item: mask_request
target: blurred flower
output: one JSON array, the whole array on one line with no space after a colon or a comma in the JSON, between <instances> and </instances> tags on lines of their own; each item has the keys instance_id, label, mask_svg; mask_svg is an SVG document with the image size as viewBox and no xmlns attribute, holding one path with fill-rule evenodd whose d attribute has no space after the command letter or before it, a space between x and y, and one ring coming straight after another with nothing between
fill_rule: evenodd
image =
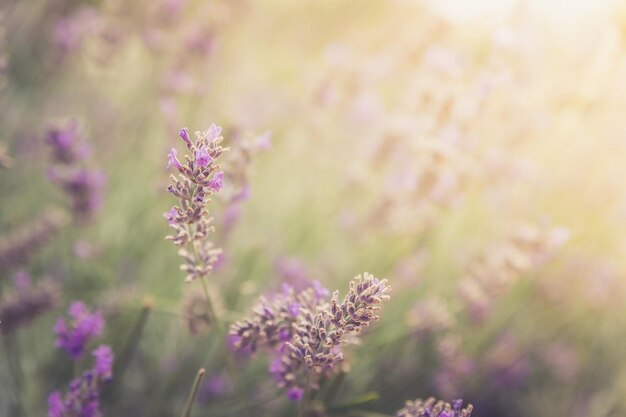
<instances>
[{"instance_id":1,"label":"blurred flower","mask_svg":"<svg viewBox=\"0 0 626 417\"><path fill-rule=\"evenodd\" d=\"M526 381L530 373L530 362L527 354L520 345L515 336L511 332L507 332L500 335L493 344L487 351L485 355L486 361L486 367L491 376L491 380L495 382L499 388L515 388L523 385Z\"/></svg>"},{"instance_id":2,"label":"blurred flower","mask_svg":"<svg viewBox=\"0 0 626 417\"><path fill-rule=\"evenodd\" d=\"M538 346L540 358L548 370L561 381L565 383L571 383L581 370L581 360L579 352L572 344L559 341L555 341L545 346Z\"/></svg>"},{"instance_id":3,"label":"blurred flower","mask_svg":"<svg viewBox=\"0 0 626 417\"><path fill-rule=\"evenodd\" d=\"M84 372L81 376L72 380L69 385L69 390L63 398L59 390L52 392L48 398L48 417L98 417L102 416L100 409L100 391L104 383L112 380L112 372L113 354L111 348L106 345L102 345L92 352L96 362L93 368Z\"/></svg>"},{"instance_id":4,"label":"blurred flower","mask_svg":"<svg viewBox=\"0 0 626 417\"><path fill-rule=\"evenodd\" d=\"M92 168L89 160L90 150L83 138L79 134L76 122L70 122L64 128L56 127L50 128L47 133L46 141L51 148L53 162L48 171L48 176L50 180L64 190L70 199L72 210L78 221L90 220L100 208L102 200L102 189L106 181L105 174Z\"/></svg>"},{"instance_id":5,"label":"blurred flower","mask_svg":"<svg viewBox=\"0 0 626 417\"><path fill-rule=\"evenodd\" d=\"M568 233L566 229L560 228L549 229L525 225L516 229L509 237L473 259L469 265L459 284L459 291L469 317L474 321L479 323L484 321L497 303L517 281L527 272L539 267L558 251L568 238Z\"/></svg>"},{"instance_id":6,"label":"blurred flower","mask_svg":"<svg viewBox=\"0 0 626 417\"><path fill-rule=\"evenodd\" d=\"M53 208L48 208L43 214L33 220L27 225L5 236L0 237L0 269L5 270L26 265L29 261L31 256L48 243L67 223L67 217L63 212Z\"/></svg>"},{"instance_id":7,"label":"blurred flower","mask_svg":"<svg viewBox=\"0 0 626 417\"><path fill-rule=\"evenodd\" d=\"M447 330L451 328L455 322L454 318L448 307L442 299L434 297L430 297L418 302L407 314L407 321L409 326L421 337L427 337L432 334Z\"/></svg>"},{"instance_id":8,"label":"blurred flower","mask_svg":"<svg viewBox=\"0 0 626 417\"><path fill-rule=\"evenodd\" d=\"M471 403L464 408L462 408L462 399L452 401L452 405L442 401L431 397L425 400L419 399L412 401L407 401L404 408L395 413L397 417L470 417L473 409Z\"/></svg>"},{"instance_id":9,"label":"blurred flower","mask_svg":"<svg viewBox=\"0 0 626 417\"><path fill-rule=\"evenodd\" d=\"M60 295L58 286L50 280L44 280L36 285L32 283L29 275L24 272L18 272L14 278L14 288L6 291L0 301L0 330L3 335L11 334L21 327L27 325L32 321L55 307L58 303Z\"/></svg>"},{"instance_id":10,"label":"blurred flower","mask_svg":"<svg viewBox=\"0 0 626 417\"><path fill-rule=\"evenodd\" d=\"M207 333L211 327L211 319L206 300L205 295L197 292L190 292L185 296L182 307L182 319L187 329L192 335L197 336Z\"/></svg>"},{"instance_id":11,"label":"blurred flower","mask_svg":"<svg viewBox=\"0 0 626 417\"><path fill-rule=\"evenodd\" d=\"M198 401L205 404L210 402L212 400L230 392L233 390L233 385L230 379L226 375L218 373L218 374L209 375L205 380L198 394Z\"/></svg>"},{"instance_id":12,"label":"blurred flower","mask_svg":"<svg viewBox=\"0 0 626 417\"><path fill-rule=\"evenodd\" d=\"M72 359L77 359L82 356L85 345L93 338L101 335L104 327L104 321L100 312L91 312L83 302L79 301L75 301L70 305L69 314L71 318L68 324L64 318L59 318L55 325L54 330L56 337L56 346L66 351Z\"/></svg>"}]
</instances>

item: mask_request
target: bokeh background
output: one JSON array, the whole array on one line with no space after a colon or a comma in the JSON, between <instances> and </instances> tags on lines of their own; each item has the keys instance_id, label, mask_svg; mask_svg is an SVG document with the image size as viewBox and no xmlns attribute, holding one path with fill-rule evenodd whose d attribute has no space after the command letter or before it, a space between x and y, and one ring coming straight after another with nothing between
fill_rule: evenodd
<instances>
[{"instance_id":1,"label":"bokeh background","mask_svg":"<svg viewBox=\"0 0 626 417\"><path fill-rule=\"evenodd\" d=\"M105 416L169 416L179 414L199 366L208 371L192 416L241 415L241 405L216 354L210 328L202 332L202 307L188 308L201 289L196 281L185 285L176 248L163 238L170 232L163 215L174 202L168 192L167 151L181 146L178 129L204 130L213 122L224 128L226 181L211 205L216 227L214 238L225 254L210 279L227 323L242 318L259 296L277 290L282 282L307 277L345 295L348 280L365 271L388 279L393 290L379 321L365 332L359 344L346 348L349 372L328 415L392 416L408 398L434 396L469 400L477 417L626 416L626 237L626 128L626 4L615 1L384 1L182 0L130 1L7 0L0 5L0 234L4 250L44 218L63 218L42 244L31 244L23 261L3 264L0 273L0 309L15 297L15 276L30 275L34 284L52 282L60 290L53 308L3 337L6 353L0 360L0 415L15 415L18 398L24 416L45 415L47 394L66 385L73 373L72 363L54 348L53 324L77 298L102 311L108 323L100 340L110 344L118 357L130 343L132 351L122 378L116 378L102 402ZM67 194L55 184L46 131L72 123L93 149L85 165L107 177L87 219L75 216ZM268 375L266 355L237 358L241 381L258 415L295 415L296 408Z\"/></svg>"}]
</instances>

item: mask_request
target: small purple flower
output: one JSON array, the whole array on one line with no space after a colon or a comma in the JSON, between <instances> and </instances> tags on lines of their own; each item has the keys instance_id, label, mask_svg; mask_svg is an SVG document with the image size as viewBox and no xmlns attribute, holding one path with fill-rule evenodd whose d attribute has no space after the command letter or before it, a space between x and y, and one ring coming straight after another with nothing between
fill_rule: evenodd
<instances>
[{"instance_id":1,"label":"small purple flower","mask_svg":"<svg viewBox=\"0 0 626 417\"><path fill-rule=\"evenodd\" d=\"M163 215L170 225L176 224L176 220L178 215L178 212L175 207L172 207L170 210Z\"/></svg>"},{"instance_id":2,"label":"small purple flower","mask_svg":"<svg viewBox=\"0 0 626 417\"><path fill-rule=\"evenodd\" d=\"M221 134L222 128L214 124L211 124L207 131L207 140L210 142L218 138Z\"/></svg>"},{"instance_id":3,"label":"small purple flower","mask_svg":"<svg viewBox=\"0 0 626 417\"><path fill-rule=\"evenodd\" d=\"M209 164L213 159L209 154L209 153L205 147L202 147L195 151L195 160L197 165L201 167L207 167Z\"/></svg>"},{"instance_id":4,"label":"small purple flower","mask_svg":"<svg viewBox=\"0 0 626 417\"><path fill-rule=\"evenodd\" d=\"M328 297L330 293L328 289L323 286L319 280L313 280L312 283L312 287L314 288L317 295L319 299L322 299Z\"/></svg>"},{"instance_id":5,"label":"small purple flower","mask_svg":"<svg viewBox=\"0 0 626 417\"><path fill-rule=\"evenodd\" d=\"M288 306L288 310L291 315L295 317L296 317L299 315L300 311L300 304L296 303L292 303Z\"/></svg>"},{"instance_id":6,"label":"small purple flower","mask_svg":"<svg viewBox=\"0 0 626 417\"><path fill-rule=\"evenodd\" d=\"M279 332L279 339L281 342L285 342L289 341L291 337L291 333L289 328L282 328Z\"/></svg>"},{"instance_id":7,"label":"small purple flower","mask_svg":"<svg viewBox=\"0 0 626 417\"><path fill-rule=\"evenodd\" d=\"M104 325L104 321L100 312L91 313L83 303L79 301L74 301L70 307L69 314L72 319L69 327L64 318L60 318L54 326L54 331L56 335L56 346L66 351L72 359L77 359L81 357L83 353L84 347L91 338L98 336L102 333Z\"/></svg>"},{"instance_id":8,"label":"small purple flower","mask_svg":"<svg viewBox=\"0 0 626 417\"><path fill-rule=\"evenodd\" d=\"M288 390L287 396L289 400L294 401L298 401L302 400L303 396L303 391L301 388L297 387L293 387Z\"/></svg>"},{"instance_id":9,"label":"small purple flower","mask_svg":"<svg viewBox=\"0 0 626 417\"><path fill-rule=\"evenodd\" d=\"M188 146L191 146L191 142L188 129L187 127L181 129L179 135L185 142Z\"/></svg>"},{"instance_id":10,"label":"small purple flower","mask_svg":"<svg viewBox=\"0 0 626 417\"><path fill-rule=\"evenodd\" d=\"M95 370L96 374L103 380L110 380L112 377L112 370L113 358L114 358L112 350L109 346L105 345L101 345L91 353L96 358Z\"/></svg>"},{"instance_id":11,"label":"small purple flower","mask_svg":"<svg viewBox=\"0 0 626 417\"><path fill-rule=\"evenodd\" d=\"M61 395L59 391L54 391L49 395L48 400L48 417L63 417L64 413L64 408L63 401Z\"/></svg>"},{"instance_id":12,"label":"small purple flower","mask_svg":"<svg viewBox=\"0 0 626 417\"><path fill-rule=\"evenodd\" d=\"M223 186L224 172L222 171L217 171L219 172L215 173L211 181L210 180L209 188L210 188L215 191L219 191L222 187Z\"/></svg>"},{"instance_id":13,"label":"small purple flower","mask_svg":"<svg viewBox=\"0 0 626 417\"><path fill-rule=\"evenodd\" d=\"M167 168L169 168L173 165L174 166L180 171L182 171L182 166L180 162L177 157L177 153L176 149L172 148L168 154L168 163Z\"/></svg>"}]
</instances>

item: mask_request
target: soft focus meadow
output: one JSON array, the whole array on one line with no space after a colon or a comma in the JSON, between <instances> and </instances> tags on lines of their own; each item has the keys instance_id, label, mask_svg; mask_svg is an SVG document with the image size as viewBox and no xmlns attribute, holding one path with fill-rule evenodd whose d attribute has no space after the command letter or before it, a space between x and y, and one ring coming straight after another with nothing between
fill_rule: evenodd
<instances>
[{"instance_id":1,"label":"soft focus meadow","mask_svg":"<svg viewBox=\"0 0 626 417\"><path fill-rule=\"evenodd\" d=\"M243 416L356 417L617 417L626 415L626 131L626 5L618 2L512 2L389 1L181 0L4 0L0 10L0 416L98 417Z\"/></svg>"}]
</instances>

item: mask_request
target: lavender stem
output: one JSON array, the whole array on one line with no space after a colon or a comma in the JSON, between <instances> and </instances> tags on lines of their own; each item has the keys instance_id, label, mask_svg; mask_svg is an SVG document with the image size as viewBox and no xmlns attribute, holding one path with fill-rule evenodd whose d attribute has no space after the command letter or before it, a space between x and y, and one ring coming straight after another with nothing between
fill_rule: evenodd
<instances>
[{"instance_id":1,"label":"lavender stem","mask_svg":"<svg viewBox=\"0 0 626 417\"><path fill-rule=\"evenodd\" d=\"M185 407L181 416L184 417L189 417L192 409L202 381L204 378L206 372L204 368L200 368L196 376L193 386L186 403Z\"/></svg>"}]
</instances>

